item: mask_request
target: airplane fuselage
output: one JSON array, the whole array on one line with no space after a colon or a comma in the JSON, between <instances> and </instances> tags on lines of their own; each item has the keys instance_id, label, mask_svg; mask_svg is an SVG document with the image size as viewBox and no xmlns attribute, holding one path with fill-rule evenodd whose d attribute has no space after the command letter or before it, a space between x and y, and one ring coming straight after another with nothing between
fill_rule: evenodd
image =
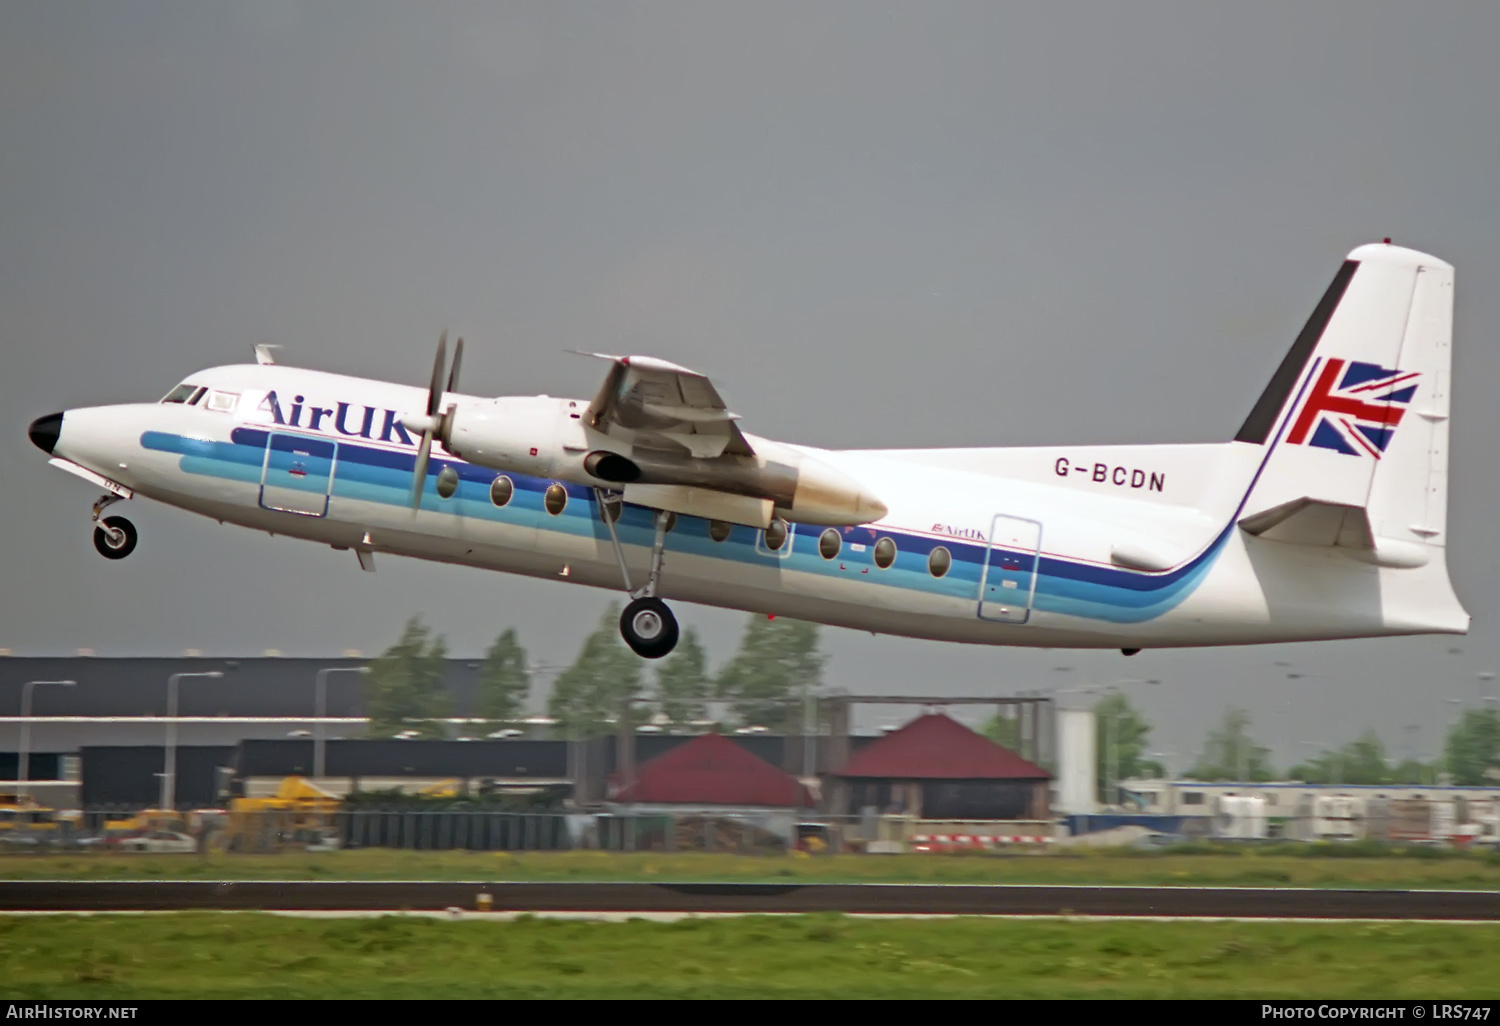
<instances>
[{"instance_id":1,"label":"airplane fuselage","mask_svg":"<svg viewBox=\"0 0 1500 1026\"><path fill-rule=\"evenodd\" d=\"M1340 550L1259 539L1236 526L1247 497L1277 442L1269 446L1240 443L1170 446L1078 446L1025 449L838 451L796 447L877 494L889 512L871 523L836 528L791 522L780 546L773 532L678 515L666 537L660 596L886 634L978 644L1126 649L1254 643L1465 630L1468 618L1420 599L1424 590L1449 598L1446 575L1412 591L1427 570L1379 567ZM418 442L402 424L403 415L423 407L424 389L273 364L220 366L185 379L207 390L193 400L67 410L50 452L65 469L81 469L141 496L227 523L369 555L399 555L617 590L625 588L597 491L584 485L478 466L435 446L417 512L407 506ZM626 504L616 524L632 584L645 578L654 531L651 510ZM555 399L561 418L588 407L584 399ZM1382 588L1391 574L1402 574L1401 588ZM1306 578L1308 589L1283 586Z\"/></svg>"}]
</instances>

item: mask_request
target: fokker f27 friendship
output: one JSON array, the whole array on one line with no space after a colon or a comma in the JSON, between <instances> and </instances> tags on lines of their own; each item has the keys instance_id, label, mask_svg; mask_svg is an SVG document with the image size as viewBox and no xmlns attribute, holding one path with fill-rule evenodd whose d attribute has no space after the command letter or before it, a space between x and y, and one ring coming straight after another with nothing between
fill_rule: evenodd
<instances>
[{"instance_id":1,"label":"fokker f27 friendship","mask_svg":"<svg viewBox=\"0 0 1500 1026\"><path fill-rule=\"evenodd\" d=\"M604 383L592 400L542 396L485 398L458 391L462 339L448 368L443 333L428 389L284 366L257 346L257 362L195 372L156 403L81 408L37 418L28 433L55 465L105 490L92 511L97 551L116 560L136 549L137 529L104 508L139 495L232 524L354 551L366 571L383 552L623 590L630 596L619 627L630 648L647 659L669 654L679 633L666 597L894 635L993 645L1137 650L1468 631L1469 618L1451 589L1445 557L1453 276L1450 263L1386 242L1352 251L1234 439L1222 444L826 451L747 435L706 376L649 356L609 356Z\"/></svg>"}]
</instances>

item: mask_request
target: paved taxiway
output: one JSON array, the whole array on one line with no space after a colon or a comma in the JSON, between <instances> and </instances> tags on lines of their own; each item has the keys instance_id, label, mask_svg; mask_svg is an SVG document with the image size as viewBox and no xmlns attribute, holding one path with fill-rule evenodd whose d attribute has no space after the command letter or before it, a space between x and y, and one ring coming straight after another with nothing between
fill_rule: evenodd
<instances>
[{"instance_id":1,"label":"paved taxiway","mask_svg":"<svg viewBox=\"0 0 1500 1026\"><path fill-rule=\"evenodd\" d=\"M1500 891L1390 890L1194 887L1114 887L1027 885L832 884L319 881L0 881L0 912L243 910L326 912L483 910L498 913L670 914L843 912L848 914L1055 916L1091 917L1500 921Z\"/></svg>"}]
</instances>

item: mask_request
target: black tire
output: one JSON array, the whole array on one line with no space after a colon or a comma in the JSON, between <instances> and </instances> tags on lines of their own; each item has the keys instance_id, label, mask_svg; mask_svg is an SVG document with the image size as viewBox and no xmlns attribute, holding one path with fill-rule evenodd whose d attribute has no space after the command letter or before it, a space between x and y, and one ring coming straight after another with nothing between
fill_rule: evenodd
<instances>
[{"instance_id":1,"label":"black tire","mask_svg":"<svg viewBox=\"0 0 1500 1026\"><path fill-rule=\"evenodd\" d=\"M674 649L679 637L679 628L675 617L666 603L656 597L634 599L627 605L620 618L620 631L626 643L637 655L647 659L656 659L666 656Z\"/></svg>"},{"instance_id":2,"label":"black tire","mask_svg":"<svg viewBox=\"0 0 1500 1026\"><path fill-rule=\"evenodd\" d=\"M114 560L122 559L131 554L137 545L138 535L135 527L130 521L122 517L105 517L100 525L96 525L93 534L94 545L97 551L106 558Z\"/></svg>"}]
</instances>

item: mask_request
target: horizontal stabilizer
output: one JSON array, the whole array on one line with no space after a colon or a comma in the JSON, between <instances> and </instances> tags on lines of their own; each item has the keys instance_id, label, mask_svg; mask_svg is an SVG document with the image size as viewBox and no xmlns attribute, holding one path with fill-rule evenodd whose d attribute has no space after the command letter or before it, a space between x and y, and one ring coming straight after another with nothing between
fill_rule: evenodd
<instances>
[{"instance_id":1,"label":"horizontal stabilizer","mask_svg":"<svg viewBox=\"0 0 1500 1026\"><path fill-rule=\"evenodd\" d=\"M1320 547L1339 547L1353 557L1380 566L1395 568L1411 568L1425 565L1431 556L1424 545L1375 537L1365 508L1302 497L1241 519L1238 525L1247 533L1272 541Z\"/></svg>"}]
</instances>

